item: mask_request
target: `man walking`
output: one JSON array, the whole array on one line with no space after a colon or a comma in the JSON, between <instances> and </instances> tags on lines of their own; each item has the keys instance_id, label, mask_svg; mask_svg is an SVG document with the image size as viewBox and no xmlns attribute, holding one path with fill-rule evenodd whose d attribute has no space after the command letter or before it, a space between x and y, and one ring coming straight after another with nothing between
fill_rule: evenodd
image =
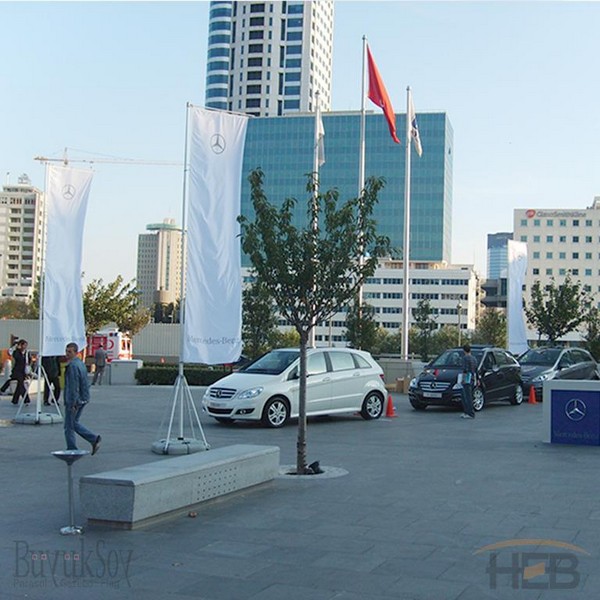
<instances>
[{"instance_id":1,"label":"man walking","mask_svg":"<svg viewBox=\"0 0 600 600\"><path fill-rule=\"evenodd\" d=\"M95 385L98 379L98 385L101 385L104 371L106 366L107 358L107 354L101 343L94 355L95 363L95 370L92 385Z\"/></svg>"},{"instance_id":2,"label":"man walking","mask_svg":"<svg viewBox=\"0 0 600 600\"><path fill-rule=\"evenodd\" d=\"M77 450L75 432L92 445L92 456L98 451L102 437L93 433L78 421L85 406L89 402L90 394L86 367L78 356L78 345L70 342L66 347L66 356L68 363L65 373L64 403L65 407L64 432L68 450Z\"/></svg>"},{"instance_id":3,"label":"man walking","mask_svg":"<svg viewBox=\"0 0 600 600\"><path fill-rule=\"evenodd\" d=\"M463 413L460 417L473 419L475 418L475 414L473 406L473 390L476 384L477 372L477 363L471 352L471 348L469 344L464 344L463 349L464 353L462 369L462 395Z\"/></svg>"},{"instance_id":4,"label":"man walking","mask_svg":"<svg viewBox=\"0 0 600 600\"><path fill-rule=\"evenodd\" d=\"M30 399L28 392L28 382L26 382L31 376L30 356L28 350L28 342L25 340L21 340L17 343L17 347L13 352L13 357L14 363L11 378L17 382L14 394L13 393L12 404L18 404L20 398L24 398L24 404L30 404Z\"/></svg>"}]
</instances>

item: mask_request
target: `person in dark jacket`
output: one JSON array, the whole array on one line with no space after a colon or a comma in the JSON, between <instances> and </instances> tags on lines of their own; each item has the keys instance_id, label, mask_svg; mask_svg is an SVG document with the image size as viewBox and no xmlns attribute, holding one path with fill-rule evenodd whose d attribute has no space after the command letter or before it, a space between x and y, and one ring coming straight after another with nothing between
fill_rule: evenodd
<instances>
[{"instance_id":1,"label":"person in dark jacket","mask_svg":"<svg viewBox=\"0 0 600 600\"><path fill-rule=\"evenodd\" d=\"M462 368L462 397L463 411L462 418L469 418L473 419L475 416L473 405L473 390L476 384L477 372L477 362L471 353L471 348L469 344L465 344L463 347L464 354Z\"/></svg>"},{"instance_id":2,"label":"person in dark jacket","mask_svg":"<svg viewBox=\"0 0 600 600\"><path fill-rule=\"evenodd\" d=\"M58 403L61 391L60 382L60 378L61 370L60 361L58 356L44 356L42 359L42 366L45 373L46 384L44 388L44 405L50 405L50 393L52 389L54 400L58 405Z\"/></svg>"},{"instance_id":3,"label":"person in dark jacket","mask_svg":"<svg viewBox=\"0 0 600 600\"><path fill-rule=\"evenodd\" d=\"M65 408L64 431L68 450L77 450L75 432L92 445L92 456L98 451L102 437L92 432L79 422L81 414L90 398L90 392L86 366L78 356L78 345L70 342L66 347L66 356L68 363L65 372L64 404Z\"/></svg>"},{"instance_id":4,"label":"person in dark jacket","mask_svg":"<svg viewBox=\"0 0 600 600\"><path fill-rule=\"evenodd\" d=\"M16 348L13 353L13 357L14 363L11 378L17 382L16 388L12 400L12 404L17 404L20 398L24 398L24 403L29 405L30 401L26 385L26 380L31 376L30 356L27 348L29 343L25 340L20 340Z\"/></svg>"}]
</instances>

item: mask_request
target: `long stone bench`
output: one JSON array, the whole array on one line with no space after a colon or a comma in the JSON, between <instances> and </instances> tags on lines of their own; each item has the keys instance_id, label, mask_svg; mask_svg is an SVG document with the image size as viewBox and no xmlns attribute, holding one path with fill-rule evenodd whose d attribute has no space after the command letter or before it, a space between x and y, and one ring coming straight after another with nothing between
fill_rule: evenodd
<instances>
[{"instance_id":1,"label":"long stone bench","mask_svg":"<svg viewBox=\"0 0 600 600\"><path fill-rule=\"evenodd\" d=\"M279 473L279 448L272 446L244 445L232 445L199 453L169 458L136 466L84 476L80 480L80 498L82 510L89 524L126 529L132 529L178 513L208 500L273 480Z\"/></svg>"}]
</instances>

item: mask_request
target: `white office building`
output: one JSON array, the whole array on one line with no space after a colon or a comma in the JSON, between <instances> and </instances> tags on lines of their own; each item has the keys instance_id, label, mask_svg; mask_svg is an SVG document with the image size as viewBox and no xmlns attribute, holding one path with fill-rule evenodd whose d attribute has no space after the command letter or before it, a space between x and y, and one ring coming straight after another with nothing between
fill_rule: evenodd
<instances>
[{"instance_id":1,"label":"white office building","mask_svg":"<svg viewBox=\"0 0 600 600\"><path fill-rule=\"evenodd\" d=\"M417 306L420 300L429 300L432 311L432 316L436 321L438 329L444 325L460 326L462 332L475 330L480 290L480 281L472 265L450 265L434 262L413 263L410 269L409 303L411 314L409 318L410 327L415 323L412 313ZM383 260L372 277L368 279L363 288L363 300L374 308L375 319L379 325L389 333L398 333L402 327L403 295L403 261ZM329 321L318 324L315 330L315 338L317 345L346 345L346 312L342 311L334 315ZM249 270L244 268L244 281L249 282ZM282 328L288 325L283 321L279 321Z\"/></svg>"},{"instance_id":2,"label":"white office building","mask_svg":"<svg viewBox=\"0 0 600 600\"><path fill-rule=\"evenodd\" d=\"M168 304L175 303L180 298L181 290L182 232L173 219L164 219L162 223L147 225L146 229L149 233L139 234L138 239L137 270L136 280L142 306L152 308L155 303Z\"/></svg>"},{"instance_id":3,"label":"white office building","mask_svg":"<svg viewBox=\"0 0 600 600\"><path fill-rule=\"evenodd\" d=\"M528 257L528 265L525 282L525 297L528 298L533 284L537 279L543 284L548 283L553 279L559 285L570 272L573 280L581 282L586 290L596 295L597 300L600 300L600 196L596 196L590 207L583 209L515 209L514 214L514 240L527 243Z\"/></svg>"},{"instance_id":4,"label":"white office building","mask_svg":"<svg viewBox=\"0 0 600 600\"><path fill-rule=\"evenodd\" d=\"M16 184L5 184L0 194L0 284L1 296L25 300L31 299L34 287L40 275L41 269L43 203L44 199L42 191L31 185L28 175L22 175Z\"/></svg>"},{"instance_id":5,"label":"white office building","mask_svg":"<svg viewBox=\"0 0 600 600\"><path fill-rule=\"evenodd\" d=\"M330 111L331 95L334 0L297 1L289 0L272 2L238 1L212 1L210 6L205 95L205 106L214 108L246 113L261 117L286 115L292 112L310 112L315 110L315 94L319 92L322 111Z\"/></svg>"}]
</instances>

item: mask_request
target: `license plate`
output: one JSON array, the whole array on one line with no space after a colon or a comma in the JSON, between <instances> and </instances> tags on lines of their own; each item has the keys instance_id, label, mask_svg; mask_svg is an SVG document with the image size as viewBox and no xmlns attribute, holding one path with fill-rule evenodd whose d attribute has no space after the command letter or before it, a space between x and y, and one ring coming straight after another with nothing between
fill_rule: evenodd
<instances>
[{"instance_id":1,"label":"license plate","mask_svg":"<svg viewBox=\"0 0 600 600\"><path fill-rule=\"evenodd\" d=\"M442 393L440 392L423 392L423 397L430 398L440 398L442 397Z\"/></svg>"},{"instance_id":2,"label":"license plate","mask_svg":"<svg viewBox=\"0 0 600 600\"><path fill-rule=\"evenodd\" d=\"M209 407L214 408L221 408L225 406L225 404L220 402L209 402Z\"/></svg>"}]
</instances>

